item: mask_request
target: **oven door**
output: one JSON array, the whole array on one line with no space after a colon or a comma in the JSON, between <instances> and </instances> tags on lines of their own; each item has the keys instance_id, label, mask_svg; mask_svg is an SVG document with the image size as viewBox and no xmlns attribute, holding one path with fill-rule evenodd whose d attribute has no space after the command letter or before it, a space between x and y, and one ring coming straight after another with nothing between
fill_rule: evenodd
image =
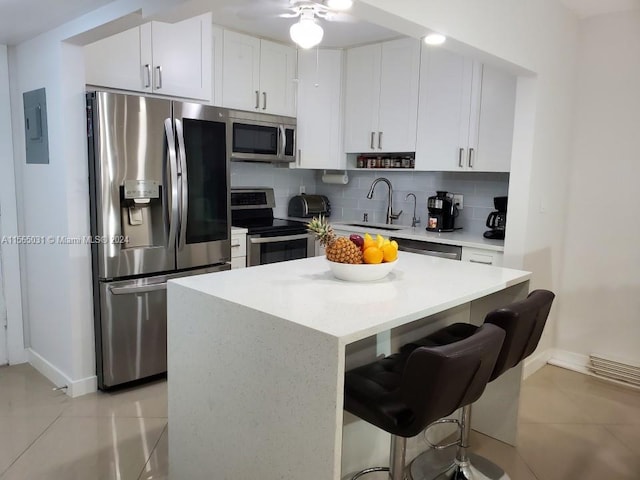
<instances>
[{"instance_id":1,"label":"oven door","mask_svg":"<svg viewBox=\"0 0 640 480\"><path fill-rule=\"evenodd\" d=\"M247 237L248 244L247 253L247 266L253 266L305 258L311 257L315 255L315 236L312 234L304 233L291 235L273 236L251 235Z\"/></svg>"}]
</instances>

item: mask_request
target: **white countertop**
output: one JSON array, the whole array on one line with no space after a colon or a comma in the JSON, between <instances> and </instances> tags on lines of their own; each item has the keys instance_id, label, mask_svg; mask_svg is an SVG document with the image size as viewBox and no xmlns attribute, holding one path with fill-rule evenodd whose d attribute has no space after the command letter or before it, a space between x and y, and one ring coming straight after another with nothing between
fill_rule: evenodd
<instances>
[{"instance_id":1,"label":"white countertop","mask_svg":"<svg viewBox=\"0 0 640 480\"><path fill-rule=\"evenodd\" d=\"M424 226L413 227L405 227L401 230L391 230L375 229L378 224L372 223L368 227L356 226L352 226L345 222L332 222L334 229L344 231L379 233L387 237L394 237L422 241L426 241L457 246L478 248L495 251L504 251L504 240L492 240L484 238L481 233L468 231L463 229L452 232L442 232L442 233L427 231ZM386 225L378 225L383 227Z\"/></svg>"},{"instance_id":2,"label":"white countertop","mask_svg":"<svg viewBox=\"0 0 640 480\"><path fill-rule=\"evenodd\" d=\"M245 228L232 226L231 229L231 234L247 234L248 232L249 231Z\"/></svg>"},{"instance_id":3,"label":"white countertop","mask_svg":"<svg viewBox=\"0 0 640 480\"><path fill-rule=\"evenodd\" d=\"M419 226L414 228L405 226L399 230L387 230L379 227L386 227L385 224L370 223L366 227L362 226L353 226L349 223L362 223L356 221L352 222L344 221L332 221L330 217L328 220L336 230L353 232L374 234L379 233L386 237L393 237L452 245L463 247L470 247L502 252L504 251L504 240L492 240L484 238L482 232L472 231L462 229L451 232L444 232L440 233L427 231L424 226ZM311 218L282 217L290 220L299 221L307 223Z\"/></svg>"},{"instance_id":4,"label":"white countertop","mask_svg":"<svg viewBox=\"0 0 640 480\"><path fill-rule=\"evenodd\" d=\"M473 300L530 279L529 272L400 252L398 265L385 279L367 283L352 283L334 278L325 257L317 257L171 280L171 282L259 311L263 312L338 338L344 345L406 323Z\"/></svg>"}]
</instances>

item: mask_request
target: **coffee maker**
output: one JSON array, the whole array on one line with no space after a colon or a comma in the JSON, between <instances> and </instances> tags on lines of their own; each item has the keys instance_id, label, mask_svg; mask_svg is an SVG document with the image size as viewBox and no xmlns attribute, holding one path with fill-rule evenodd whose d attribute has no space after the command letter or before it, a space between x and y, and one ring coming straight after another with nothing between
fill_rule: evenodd
<instances>
[{"instance_id":1,"label":"coffee maker","mask_svg":"<svg viewBox=\"0 0 640 480\"><path fill-rule=\"evenodd\" d=\"M500 197L494 197L494 208L497 210L490 213L485 225L492 229L483 233L484 237L490 239L504 239L505 235L507 210L507 203L508 197L504 196Z\"/></svg>"},{"instance_id":2,"label":"coffee maker","mask_svg":"<svg viewBox=\"0 0 640 480\"><path fill-rule=\"evenodd\" d=\"M454 231L454 222L458 212L457 208L453 202L453 195L443 191L437 191L435 196L429 197L427 201L428 211L428 218L426 230L440 232L447 232Z\"/></svg>"}]
</instances>

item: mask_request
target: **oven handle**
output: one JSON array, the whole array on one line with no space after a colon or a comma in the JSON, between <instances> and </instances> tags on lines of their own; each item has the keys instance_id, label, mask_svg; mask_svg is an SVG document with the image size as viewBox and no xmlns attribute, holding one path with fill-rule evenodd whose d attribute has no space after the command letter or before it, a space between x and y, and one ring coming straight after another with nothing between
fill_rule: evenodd
<instances>
[{"instance_id":1,"label":"oven handle","mask_svg":"<svg viewBox=\"0 0 640 480\"><path fill-rule=\"evenodd\" d=\"M274 243L286 241L305 239L311 238L312 234L298 234L296 235L287 235L275 237L255 237L249 236L248 239L251 244L255 244Z\"/></svg>"}]
</instances>

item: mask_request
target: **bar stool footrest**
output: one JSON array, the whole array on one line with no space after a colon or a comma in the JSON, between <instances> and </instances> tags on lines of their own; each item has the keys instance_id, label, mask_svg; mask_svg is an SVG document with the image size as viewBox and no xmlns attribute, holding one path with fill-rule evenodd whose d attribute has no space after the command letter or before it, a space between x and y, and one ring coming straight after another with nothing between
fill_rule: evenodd
<instances>
[{"instance_id":1,"label":"bar stool footrest","mask_svg":"<svg viewBox=\"0 0 640 480\"><path fill-rule=\"evenodd\" d=\"M472 453L468 453L468 461L461 462L455 459L456 449L452 447L444 450L428 450L415 458L410 467L411 477L412 480L510 480L510 477L498 466L484 457Z\"/></svg>"}]
</instances>

